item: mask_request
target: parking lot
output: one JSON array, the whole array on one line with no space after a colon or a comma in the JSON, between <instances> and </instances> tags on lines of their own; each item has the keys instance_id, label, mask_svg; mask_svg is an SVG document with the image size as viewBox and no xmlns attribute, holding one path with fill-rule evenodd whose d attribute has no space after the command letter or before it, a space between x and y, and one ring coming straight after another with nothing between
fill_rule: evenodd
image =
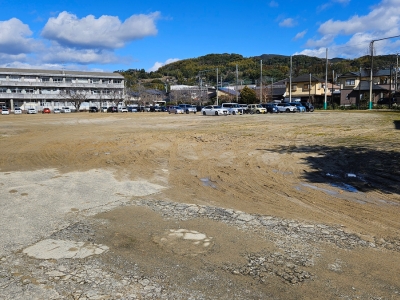
<instances>
[{"instance_id":1,"label":"parking lot","mask_svg":"<svg viewBox=\"0 0 400 300\"><path fill-rule=\"evenodd\" d=\"M200 114L136 113L89 113L0 115L0 206L1 210L0 257L0 299L343 299L397 299L400 295L399 272L395 266L400 265L400 209L399 130L400 114L393 112L340 112L316 111L311 113L254 114L219 116L204 116Z\"/></svg>"}]
</instances>

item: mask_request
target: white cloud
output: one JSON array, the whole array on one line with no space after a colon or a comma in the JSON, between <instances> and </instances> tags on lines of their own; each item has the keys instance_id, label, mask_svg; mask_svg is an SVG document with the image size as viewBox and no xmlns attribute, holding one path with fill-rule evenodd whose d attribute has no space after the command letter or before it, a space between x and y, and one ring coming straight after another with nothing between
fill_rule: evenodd
<instances>
[{"instance_id":1,"label":"white cloud","mask_svg":"<svg viewBox=\"0 0 400 300\"><path fill-rule=\"evenodd\" d=\"M164 63L160 62L156 62L149 70L146 71L151 72L152 72L156 71L161 67L168 64L181 60L177 58L173 58L171 59L167 59Z\"/></svg>"},{"instance_id":2,"label":"white cloud","mask_svg":"<svg viewBox=\"0 0 400 300\"><path fill-rule=\"evenodd\" d=\"M76 15L63 11L55 18L50 18L43 29L42 33L42 37L56 42L64 46L91 49L114 49L124 47L128 42L157 34L157 29L155 23L160 16L160 12L155 12L147 15L141 14L137 15L133 15L123 22L120 21L118 17L104 15L97 19L92 14L80 19Z\"/></svg>"},{"instance_id":3,"label":"white cloud","mask_svg":"<svg viewBox=\"0 0 400 300\"><path fill-rule=\"evenodd\" d=\"M379 4L372 6L369 13L365 15L355 15L346 20L337 20L331 19L321 24L318 30L320 37L308 40L305 46L313 49L307 49L299 53L304 54L314 53L318 54L322 51L318 48L332 48L330 57L337 56L350 58L368 54L368 49L369 43L373 40L400 35L400 0L382 0ZM399 41L390 39L381 41L374 43L376 54L385 54L397 52ZM340 40L347 39L341 46L334 43L340 38ZM343 0L335 0L335 2L339 2L345 6L349 1Z\"/></svg>"},{"instance_id":4,"label":"white cloud","mask_svg":"<svg viewBox=\"0 0 400 300\"><path fill-rule=\"evenodd\" d=\"M77 49L59 46L60 45L53 45L45 52L41 54L41 60L45 63L52 63L50 64L67 62L70 63L86 64L97 63L104 64L113 63L117 63L121 62L121 58L115 56L113 52L105 50L85 49Z\"/></svg>"},{"instance_id":5,"label":"white cloud","mask_svg":"<svg viewBox=\"0 0 400 300\"><path fill-rule=\"evenodd\" d=\"M272 0L271 2L270 0L269 6L272 7L278 7L279 5L276 1Z\"/></svg>"},{"instance_id":6,"label":"white cloud","mask_svg":"<svg viewBox=\"0 0 400 300\"><path fill-rule=\"evenodd\" d=\"M19 55L24 53L28 53L33 52L38 43L31 38L32 32L29 27L29 26L23 23L19 19L13 18L6 21L0 21L0 53L2 53L13 56L14 55Z\"/></svg>"},{"instance_id":7,"label":"white cloud","mask_svg":"<svg viewBox=\"0 0 400 300\"><path fill-rule=\"evenodd\" d=\"M304 31L297 33L295 37L293 39L295 40L302 39L305 35L307 32L307 30L304 30Z\"/></svg>"},{"instance_id":8,"label":"white cloud","mask_svg":"<svg viewBox=\"0 0 400 300\"><path fill-rule=\"evenodd\" d=\"M285 19L279 23L279 26L284 27L293 27L298 24L296 22L293 18L287 18Z\"/></svg>"}]
</instances>

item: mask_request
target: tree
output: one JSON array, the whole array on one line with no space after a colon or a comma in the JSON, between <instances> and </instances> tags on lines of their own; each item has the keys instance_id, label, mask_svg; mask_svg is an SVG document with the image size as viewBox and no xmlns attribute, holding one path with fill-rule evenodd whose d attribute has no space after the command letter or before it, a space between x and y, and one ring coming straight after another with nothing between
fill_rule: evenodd
<instances>
[{"instance_id":1,"label":"tree","mask_svg":"<svg viewBox=\"0 0 400 300\"><path fill-rule=\"evenodd\" d=\"M240 102L242 103L249 104L257 102L257 96L255 91L246 86L241 90L240 95Z\"/></svg>"},{"instance_id":2,"label":"tree","mask_svg":"<svg viewBox=\"0 0 400 300\"><path fill-rule=\"evenodd\" d=\"M80 107L82 103L87 102L90 94L90 92L86 90L72 89L63 89L65 90L61 90L59 96L63 99L69 102L75 107L76 111L79 111Z\"/></svg>"}]
</instances>

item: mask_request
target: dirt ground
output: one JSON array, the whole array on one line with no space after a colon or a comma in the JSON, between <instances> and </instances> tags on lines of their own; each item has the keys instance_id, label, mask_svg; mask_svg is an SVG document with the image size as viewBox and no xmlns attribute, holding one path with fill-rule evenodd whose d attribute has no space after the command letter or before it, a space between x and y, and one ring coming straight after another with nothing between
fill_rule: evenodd
<instances>
[{"instance_id":1,"label":"dirt ground","mask_svg":"<svg viewBox=\"0 0 400 300\"><path fill-rule=\"evenodd\" d=\"M303 267L311 274L312 280L292 283L270 274L264 282L255 276L230 272L232 266L246 266L248 254L284 252L289 255L295 255L279 243L279 235L275 240L261 230L252 230L210 218L181 219L163 215L160 211L132 203L102 212L88 219L94 227L94 241L108 246L110 251L102 255L103 263L123 271L135 268L142 274L157 280L166 291L174 291L185 299L400 299L400 144L400 113L367 111L363 112L326 112L232 116L170 115L163 113L93 114L85 113L53 115L18 115L0 116L0 173L7 173L54 169L63 174L101 170L111 171L117 180L140 180L164 187L152 195L131 197L131 201L168 202L220 208L243 212L253 216L270 216L283 220L338 228L367 242L368 246L343 247L318 239L305 243L314 263ZM191 230L210 236L210 247L201 252L185 244L162 244L162 237L173 229ZM301 236L297 243L292 241L290 248L303 247ZM124 194L123 189L114 192Z\"/></svg>"}]
</instances>

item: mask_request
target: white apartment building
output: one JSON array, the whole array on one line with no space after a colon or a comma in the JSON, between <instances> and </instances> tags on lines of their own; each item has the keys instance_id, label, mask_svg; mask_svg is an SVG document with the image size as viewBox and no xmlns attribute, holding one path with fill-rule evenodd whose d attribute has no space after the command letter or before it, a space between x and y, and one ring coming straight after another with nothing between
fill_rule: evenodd
<instances>
[{"instance_id":1,"label":"white apartment building","mask_svg":"<svg viewBox=\"0 0 400 300\"><path fill-rule=\"evenodd\" d=\"M124 77L120 74L116 73L98 72L91 72L60 70L15 69L13 68L0 68L0 106L5 106L9 108L13 111L14 107L20 107L24 110L31 108L36 108L39 112L43 107L47 107L51 108L67 106L74 110L74 106L69 102L65 92L75 90L85 94L85 102L80 109L92 106L98 106L96 107L116 105L124 99Z\"/></svg>"}]
</instances>

